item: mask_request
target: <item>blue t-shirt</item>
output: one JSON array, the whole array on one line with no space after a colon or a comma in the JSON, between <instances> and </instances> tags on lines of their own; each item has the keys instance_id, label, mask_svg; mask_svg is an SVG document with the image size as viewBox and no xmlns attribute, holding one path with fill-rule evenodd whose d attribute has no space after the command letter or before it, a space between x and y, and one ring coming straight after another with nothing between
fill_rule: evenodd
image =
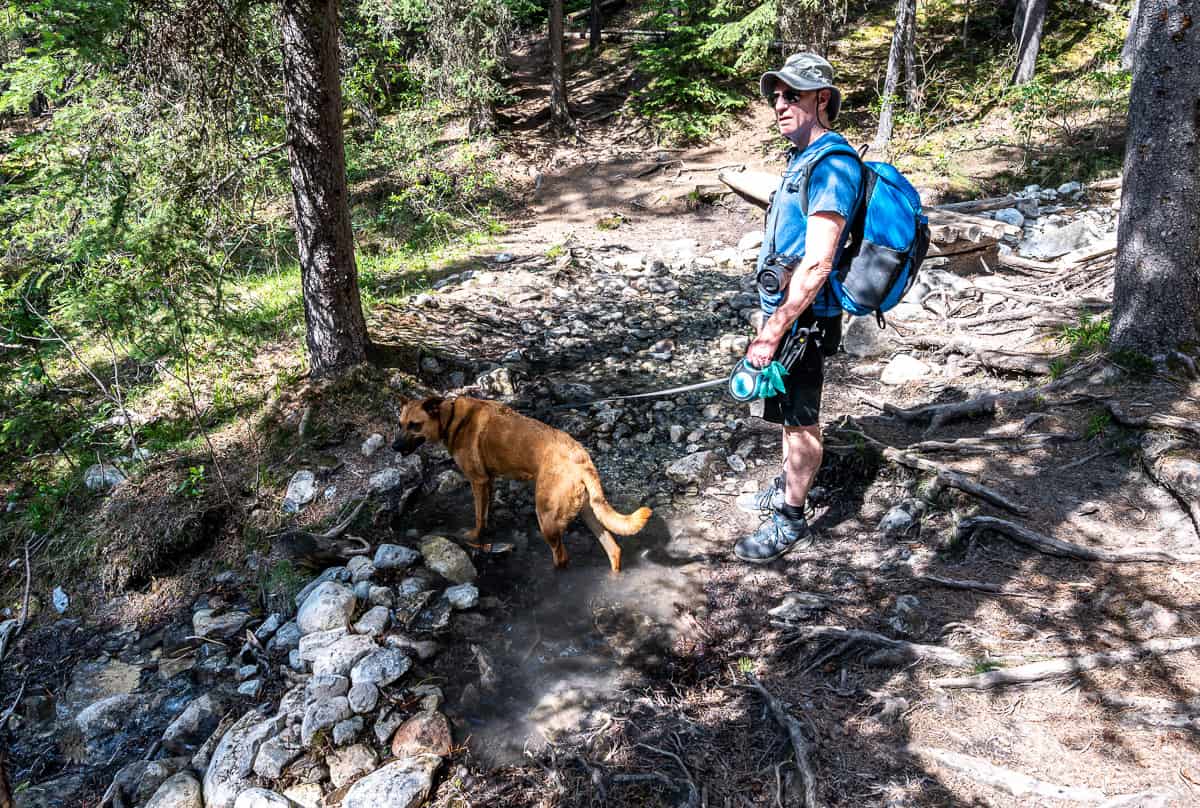
<instances>
[{"instance_id":1,"label":"blue t-shirt","mask_svg":"<svg viewBox=\"0 0 1200 808\"><path fill-rule=\"evenodd\" d=\"M793 151L767 214L764 238L756 265L756 275L772 252L797 261L804 257L807 223L807 217L801 209L800 195L805 191L800 171L817 153L835 142L847 143L840 134L828 132L799 152ZM813 168L808 185L808 214L822 212L838 213L848 224L858 198L862 179L859 161L848 154L832 154L825 157ZM765 315L770 316L784 299L786 289L771 295L760 292L760 305Z\"/></svg>"}]
</instances>

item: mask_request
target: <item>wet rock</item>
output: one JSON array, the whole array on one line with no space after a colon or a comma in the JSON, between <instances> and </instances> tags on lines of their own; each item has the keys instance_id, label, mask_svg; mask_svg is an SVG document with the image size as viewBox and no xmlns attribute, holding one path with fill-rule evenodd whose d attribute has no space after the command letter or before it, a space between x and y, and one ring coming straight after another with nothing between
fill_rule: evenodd
<instances>
[{"instance_id":1,"label":"wet rock","mask_svg":"<svg viewBox=\"0 0 1200 808\"><path fill-rule=\"evenodd\" d=\"M381 570L404 569L417 562L421 557L419 553L409 548L393 544L383 544L378 546L374 559L374 567Z\"/></svg>"},{"instance_id":2,"label":"wet rock","mask_svg":"<svg viewBox=\"0 0 1200 808\"><path fill-rule=\"evenodd\" d=\"M204 808L201 783L191 772L180 772L164 781L154 793L143 808Z\"/></svg>"},{"instance_id":3,"label":"wet rock","mask_svg":"<svg viewBox=\"0 0 1200 808\"><path fill-rule=\"evenodd\" d=\"M161 739L163 748L172 754L187 755L194 754L200 746L215 730L227 705L226 701L217 693L206 693L189 702L183 710L165 729Z\"/></svg>"},{"instance_id":4,"label":"wet rock","mask_svg":"<svg viewBox=\"0 0 1200 808\"><path fill-rule=\"evenodd\" d=\"M393 756L403 758L424 754L432 754L444 758L451 754L453 747L451 732L448 721L442 713L435 711L421 712L407 720L398 728L392 740L391 747Z\"/></svg>"},{"instance_id":5,"label":"wet rock","mask_svg":"<svg viewBox=\"0 0 1200 808\"><path fill-rule=\"evenodd\" d=\"M289 482L282 505L283 513L296 513L315 498L316 490L316 479L312 471L305 469L295 472Z\"/></svg>"},{"instance_id":6,"label":"wet rock","mask_svg":"<svg viewBox=\"0 0 1200 808\"><path fill-rule=\"evenodd\" d=\"M926 364L907 354L899 354L887 363L880 376L880 381L885 384L892 385L902 385L925 377L931 372L931 368Z\"/></svg>"},{"instance_id":7,"label":"wet rock","mask_svg":"<svg viewBox=\"0 0 1200 808\"><path fill-rule=\"evenodd\" d=\"M100 491L114 488L126 480L126 476L123 471L114 465L108 464L94 464L86 469L84 473L85 486L92 491Z\"/></svg>"},{"instance_id":8,"label":"wet rock","mask_svg":"<svg viewBox=\"0 0 1200 808\"><path fill-rule=\"evenodd\" d=\"M666 475L672 480L682 485L699 484L706 480L713 466L720 457L712 450L705 450L689 454L671 463L665 470Z\"/></svg>"},{"instance_id":9,"label":"wet rock","mask_svg":"<svg viewBox=\"0 0 1200 808\"><path fill-rule=\"evenodd\" d=\"M434 774L441 764L441 758L433 755L423 755L390 763L354 783L343 800L342 808L378 808L385 805L389 808L414 808L421 805L428 797L432 788Z\"/></svg>"},{"instance_id":10,"label":"wet rock","mask_svg":"<svg viewBox=\"0 0 1200 808\"><path fill-rule=\"evenodd\" d=\"M924 611L921 601L915 596L906 594L898 596L887 622L898 635L914 638L921 638L928 629L928 616Z\"/></svg>"},{"instance_id":11,"label":"wet rock","mask_svg":"<svg viewBox=\"0 0 1200 808\"><path fill-rule=\"evenodd\" d=\"M261 788L250 788L240 793L234 803L234 808L292 808L291 803L284 797L272 791Z\"/></svg>"},{"instance_id":12,"label":"wet rock","mask_svg":"<svg viewBox=\"0 0 1200 808\"><path fill-rule=\"evenodd\" d=\"M212 609L200 609L193 614L193 632L200 637L219 639L229 639L240 632L249 620L249 614L241 611L230 611L219 615Z\"/></svg>"},{"instance_id":13,"label":"wet rock","mask_svg":"<svg viewBox=\"0 0 1200 808\"><path fill-rule=\"evenodd\" d=\"M303 633L294 621L289 621L281 626L267 644L267 650L271 653L290 651L298 646Z\"/></svg>"},{"instance_id":14,"label":"wet rock","mask_svg":"<svg viewBox=\"0 0 1200 808\"><path fill-rule=\"evenodd\" d=\"M291 726L280 733L272 737L262 744L254 760L253 771L259 776L269 780L278 780L286 768L302 754L303 750L299 727Z\"/></svg>"},{"instance_id":15,"label":"wet rock","mask_svg":"<svg viewBox=\"0 0 1200 808\"><path fill-rule=\"evenodd\" d=\"M363 443L360 450L363 457L370 457L384 445L385 441L384 437L378 433L372 433Z\"/></svg>"},{"instance_id":16,"label":"wet rock","mask_svg":"<svg viewBox=\"0 0 1200 808\"><path fill-rule=\"evenodd\" d=\"M82 737L82 752L88 762L101 763L113 752L112 748L119 740L118 736L126 727L129 716L138 714L144 707L145 696L131 694L118 694L103 699L88 706L75 717L75 723Z\"/></svg>"},{"instance_id":17,"label":"wet rock","mask_svg":"<svg viewBox=\"0 0 1200 808\"><path fill-rule=\"evenodd\" d=\"M461 610L470 609L476 606L479 600L479 590L472 584L467 583L448 588L443 595L453 608Z\"/></svg>"},{"instance_id":18,"label":"wet rock","mask_svg":"<svg viewBox=\"0 0 1200 808\"><path fill-rule=\"evenodd\" d=\"M360 714L370 713L377 706L379 698L379 688L374 684L362 682L351 687L348 693L348 700L353 713Z\"/></svg>"},{"instance_id":19,"label":"wet rock","mask_svg":"<svg viewBox=\"0 0 1200 808\"><path fill-rule=\"evenodd\" d=\"M374 637L380 635L387 627L389 620L389 608L382 606L375 606L367 611L354 626L354 631L359 634L364 634Z\"/></svg>"},{"instance_id":20,"label":"wet rock","mask_svg":"<svg viewBox=\"0 0 1200 808\"><path fill-rule=\"evenodd\" d=\"M252 711L242 717L228 729L217 744L204 774L203 783L204 805L208 808L232 808L238 794L243 790L255 786L253 765L262 744L271 737L283 731L285 720L278 716L266 719L256 712Z\"/></svg>"},{"instance_id":21,"label":"wet rock","mask_svg":"<svg viewBox=\"0 0 1200 808\"><path fill-rule=\"evenodd\" d=\"M356 663L378 647L370 636L363 635L349 635L315 653L312 665L313 674L332 674L347 675Z\"/></svg>"},{"instance_id":22,"label":"wet rock","mask_svg":"<svg viewBox=\"0 0 1200 808\"><path fill-rule=\"evenodd\" d=\"M365 656L353 667L350 677L353 684L367 683L383 687L395 682L407 672L411 666L411 659L395 648L379 648Z\"/></svg>"},{"instance_id":23,"label":"wet rock","mask_svg":"<svg viewBox=\"0 0 1200 808\"><path fill-rule=\"evenodd\" d=\"M336 723L351 717L352 713L347 697L340 696L314 702L308 705L305 711L301 727L301 743L303 747L308 748L312 746L315 737L318 733L331 730Z\"/></svg>"},{"instance_id":24,"label":"wet rock","mask_svg":"<svg viewBox=\"0 0 1200 808\"><path fill-rule=\"evenodd\" d=\"M463 549L444 536L427 536L421 543L421 554L429 568L456 584L469 583L477 577L476 569Z\"/></svg>"},{"instance_id":25,"label":"wet rock","mask_svg":"<svg viewBox=\"0 0 1200 808\"><path fill-rule=\"evenodd\" d=\"M330 581L323 583L314 590L303 603L297 615L296 622L304 634L347 627L356 605L356 599L351 589L342 584Z\"/></svg>"}]
</instances>

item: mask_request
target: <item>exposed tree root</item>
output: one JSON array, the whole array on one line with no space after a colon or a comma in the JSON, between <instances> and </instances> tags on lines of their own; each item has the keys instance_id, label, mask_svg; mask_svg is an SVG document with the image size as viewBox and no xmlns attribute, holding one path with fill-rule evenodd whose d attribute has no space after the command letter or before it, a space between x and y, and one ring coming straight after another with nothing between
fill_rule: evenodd
<instances>
[{"instance_id":1,"label":"exposed tree root","mask_svg":"<svg viewBox=\"0 0 1200 808\"><path fill-rule=\"evenodd\" d=\"M1026 684L1100 668L1114 667L1152 657L1200 648L1200 636L1151 640L1122 650L1047 660L1008 668L994 670L971 676L934 679L933 684L945 688L966 688L983 690L1017 684Z\"/></svg>"},{"instance_id":2,"label":"exposed tree root","mask_svg":"<svg viewBox=\"0 0 1200 808\"><path fill-rule=\"evenodd\" d=\"M963 520L958 524L957 533L959 540L970 538L978 530L991 530L1045 554L1086 561L1116 563L1142 562L1147 563L1200 563L1200 554L1179 554L1157 549L1109 550L1087 547L1041 534L1029 528L1004 519L986 516L975 516Z\"/></svg>"},{"instance_id":3,"label":"exposed tree root","mask_svg":"<svg viewBox=\"0 0 1200 808\"><path fill-rule=\"evenodd\" d=\"M966 455L986 454L990 455L1008 448L1013 451L1024 451L1048 448L1064 443L1079 441L1082 437L1076 433L1066 432L1044 432L1046 433L1001 434L959 438L952 441L922 441L908 446L904 449L909 452L942 453Z\"/></svg>"},{"instance_id":4,"label":"exposed tree root","mask_svg":"<svg viewBox=\"0 0 1200 808\"><path fill-rule=\"evenodd\" d=\"M927 459L892 448L883 450L884 457L906 467L934 473L942 484L964 491L989 503L1024 516L1030 512L1029 508L1014 501L994 490L969 479L964 475Z\"/></svg>"},{"instance_id":5,"label":"exposed tree root","mask_svg":"<svg viewBox=\"0 0 1200 808\"><path fill-rule=\"evenodd\" d=\"M1000 585L964 579L953 579L930 575L915 576L914 581L926 582L954 589L979 592L1001 596L1037 599L1043 599L1043 596L1025 593L1006 591Z\"/></svg>"},{"instance_id":6,"label":"exposed tree root","mask_svg":"<svg viewBox=\"0 0 1200 808\"><path fill-rule=\"evenodd\" d=\"M927 757L978 782L1019 798L1030 797L1043 797L1066 801L1096 804L1113 807L1130 803L1136 798L1147 799L1164 795L1160 792L1146 792L1139 794L1110 797L1099 789L1077 786L1065 786L1037 779L1023 773L1000 767L980 758L936 748L909 747L907 751L915 755Z\"/></svg>"},{"instance_id":7,"label":"exposed tree root","mask_svg":"<svg viewBox=\"0 0 1200 808\"><path fill-rule=\"evenodd\" d=\"M827 660L844 654L853 649L872 651L863 661L870 666L885 666L901 664L918 660L935 662L954 667L968 667L973 664L973 660L958 652L945 647L912 643L894 639L872 632L835 626L815 626L795 627L780 623L775 624L788 628L789 644L815 642L821 643L827 651L815 655L815 661L809 662L806 667L811 668Z\"/></svg>"},{"instance_id":8,"label":"exposed tree root","mask_svg":"<svg viewBox=\"0 0 1200 808\"><path fill-rule=\"evenodd\" d=\"M1194 421L1175 416L1155 413L1142 416L1136 416L1124 410L1118 402L1106 400L1104 404L1114 419L1121 425L1136 428L1170 429L1187 433L1196 438L1200 438L1200 421Z\"/></svg>"},{"instance_id":9,"label":"exposed tree root","mask_svg":"<svg viewBox=\"0 0 1200 808\"><path fill-rule=\"evenodd\" d=\"M859 398L888 414L909 422L930 422L926 434L932 433L944 425L955 421L994 414L998 411L1014 411L1040 403L1048 394L1059 391L1074 381L1071 377L1066 376L1042 386L1023 390L1000 393L990 393L960 402L945 404L933 404L905 409L864 396Z\"/></svg>"},{"instance_id":10,"label":"exposed tree root","mask_svg":"<svg viewBox=\"0 0 1200 808\"><path fill-rule=\"evenodd\" d=\"M761 694L774 718L786 729L796 756L796 761L801 779L805 808L819 808L820 804L817 793L817 778L812 762L813 745L808 741L798 720L791 716L785 704L764 687L753 674L748 673L747 678L751 686Z\"/></svg>"}]
</instances>

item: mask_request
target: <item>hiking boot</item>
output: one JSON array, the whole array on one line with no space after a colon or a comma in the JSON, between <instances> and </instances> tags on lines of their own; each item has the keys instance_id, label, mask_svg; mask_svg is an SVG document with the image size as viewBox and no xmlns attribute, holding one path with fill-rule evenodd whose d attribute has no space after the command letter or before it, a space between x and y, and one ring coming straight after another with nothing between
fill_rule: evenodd
<instances>
[{"instance_id":1,"label":"hiking boot","mask_svg":"<svg viewBox=\"0 0 1200 808\"><path fill-rule=\"evenodd\" d=\"M806 520L789 518L779 511L775 510L754 533L742 539L735 545L734 554L738 559L752 563L765 563L780 557L787 552L797 547L808 547L812 545L814 538Z\"/></svg>"},{"instance_id":2,"label":"hiking boot","mask_svg":"<svg viewBox=\"0 0 1200 808\"><path fill-rule=\"evenodd\" d=\"M780 510L784 502L785 481L783 475L778 475L763 489L757 492L748 492L737 497L735 501L736 508L749 513L766 513Z\"/></svg>"}]
</instances>

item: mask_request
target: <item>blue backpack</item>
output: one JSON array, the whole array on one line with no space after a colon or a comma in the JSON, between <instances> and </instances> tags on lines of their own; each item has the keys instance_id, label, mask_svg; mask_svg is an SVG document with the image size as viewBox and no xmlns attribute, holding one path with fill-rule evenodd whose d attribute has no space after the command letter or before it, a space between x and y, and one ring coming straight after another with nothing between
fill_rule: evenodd
<instances>
[{"instance_id":1,"label":"blue backpack","mask_svg":"<svg viewBox=\"0 0 1200 808\"><path fill-rule=\"evenodd\" d=\"M890 163L864 161L855 149L843 142L833 144L813 157L804 169L805 192L801 196L802 210L807 217L808 194L807 185L813 166L827 155L836 153L852 155L861 165L863 180L861 193L847 229L848 237L835 256L833 270L815 305L819 316L830 316L839 308L856 316L874 314L881 329L886 325L883 314L898 303L914 282L918 268L925 257L930 243L928 220L922 212L919 194L907 179Z\"/></svg>"}]
</instances>

